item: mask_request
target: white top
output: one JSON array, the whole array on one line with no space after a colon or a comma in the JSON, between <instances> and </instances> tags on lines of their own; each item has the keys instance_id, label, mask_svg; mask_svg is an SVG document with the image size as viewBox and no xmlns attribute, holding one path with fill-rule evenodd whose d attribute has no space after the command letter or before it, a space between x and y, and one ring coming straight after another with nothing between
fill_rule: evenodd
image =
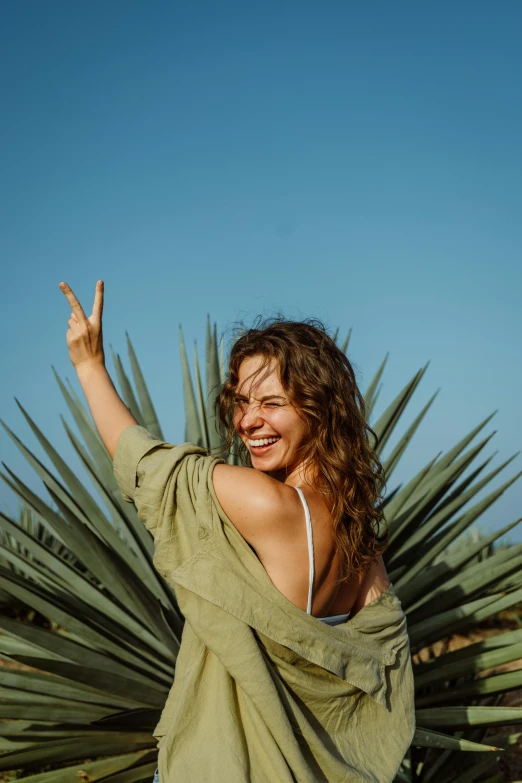
<instances>
[{"instance_id":1,"label":"white top","mask_svg":"<svg viewBox=\"0 0 522 783\"><path fill-rule=\"evenodd\" d=\"M300 488L295 487L299 495L305 512L305 516L307 532L309 560L309 587L308 596L307 613L311 615L314 577L314 557L313 536L310 512L304 494ZM348 619L350 612L339 615L324 617L318 617L317 619L330 625L335 625L343 623Z\"/></svg>"}]
</instances>

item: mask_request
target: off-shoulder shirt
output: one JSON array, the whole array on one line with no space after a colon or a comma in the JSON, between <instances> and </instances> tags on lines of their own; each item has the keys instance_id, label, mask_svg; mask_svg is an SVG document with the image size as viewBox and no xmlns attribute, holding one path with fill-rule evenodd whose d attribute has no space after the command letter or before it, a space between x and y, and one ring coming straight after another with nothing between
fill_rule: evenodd
<instances>
[{"instance_id":1,"label":"off-shoulder shirt","mask_svg":"<svg viewBox=\"0 0 522 783\"><path fill-rule=\"evenodd\" d=\"M154 565L173 588L185 621L172 687L155 733L159 747L158 767L161 783L361 783L392 782L414 734L413 678L405 616L392 586L344 623L332 627L294 605L274 586L258 557L220 507L212 484L212 470L219 460L191 443L174 446L157 439L140 425L126 427L119 438L114 459L114 471L125 500L135 503L139 517L155 538Z\"/></svg>"}]
</instances>

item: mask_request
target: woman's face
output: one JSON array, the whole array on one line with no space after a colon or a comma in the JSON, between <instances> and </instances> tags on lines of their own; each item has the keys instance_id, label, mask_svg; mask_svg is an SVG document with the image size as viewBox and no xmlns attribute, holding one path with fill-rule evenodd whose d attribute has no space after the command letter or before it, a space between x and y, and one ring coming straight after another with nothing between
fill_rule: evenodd
<instances>
[{"instance_id":1,"label":"woman's face","mask_svg":"<svg viewBox=\"0 0 522 783\"><path fill-rule=\"evenodd\" d=\"M308 442L310 435L306 420L302 417L291 403L279 379L277 362L273 360L261 370L264 360L264 356L256 355L244 359L240 366L238 383L235 397L234 426L250 454L253 467L282 480L286 479L299 468L302 462L301 448Z\"/></svg>"}]
</instances>

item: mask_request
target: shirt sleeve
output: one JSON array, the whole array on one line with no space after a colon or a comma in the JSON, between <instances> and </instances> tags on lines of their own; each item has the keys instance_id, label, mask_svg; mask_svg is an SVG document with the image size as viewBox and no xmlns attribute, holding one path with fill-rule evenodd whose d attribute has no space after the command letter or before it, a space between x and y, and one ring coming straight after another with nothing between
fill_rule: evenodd
<instances>
[{"instance_id":1,"label":"shirt sleeve","mask_svg":"<svg viewBox=\"0 0 522 783\"><path fill-rule=\"evenodd\" d=\"M139 425L132 425L123 430L119 438L114 456L113 465L115 477L125 500L134 503L139 517L155 539L155 561L159 571L174 567L192 554L197 543L198 527L198 517L208 518L209 498L208 484L211 472L218 459L209 455L204 449L189 443L174 445L161 441Z\"/></svg>"}]
</instances>

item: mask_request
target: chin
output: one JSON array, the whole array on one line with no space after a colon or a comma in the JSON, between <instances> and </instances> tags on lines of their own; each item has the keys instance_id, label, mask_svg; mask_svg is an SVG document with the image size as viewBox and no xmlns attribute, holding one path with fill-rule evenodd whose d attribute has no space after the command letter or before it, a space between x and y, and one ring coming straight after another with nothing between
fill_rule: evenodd
<instances>
[{"instance_id":1,"label":"chin","mask_svg":"<svg viewBox=\"0 0 522 783\"><path fill-rule=\"evenodd\" d=\"M265 459L262 457L257 457L251 454L250 456L252 467L266 473L270 473L280 471L281 467L279 463L273 460Z\"/></svg>"},{"instance_id":2,"label":"chin","mask_svg":"<svg viewBox=\"0 0 522 783\"><path fill-rule=\"evenodd\" d=\"M250 453L250 458L251 462L254 467L258 467L258 466L264 470L270 470L274 469L273 466L273 461L267 459L263 459L263 457L257 457L251 454Z\"/></svg>"}]
</instances>

